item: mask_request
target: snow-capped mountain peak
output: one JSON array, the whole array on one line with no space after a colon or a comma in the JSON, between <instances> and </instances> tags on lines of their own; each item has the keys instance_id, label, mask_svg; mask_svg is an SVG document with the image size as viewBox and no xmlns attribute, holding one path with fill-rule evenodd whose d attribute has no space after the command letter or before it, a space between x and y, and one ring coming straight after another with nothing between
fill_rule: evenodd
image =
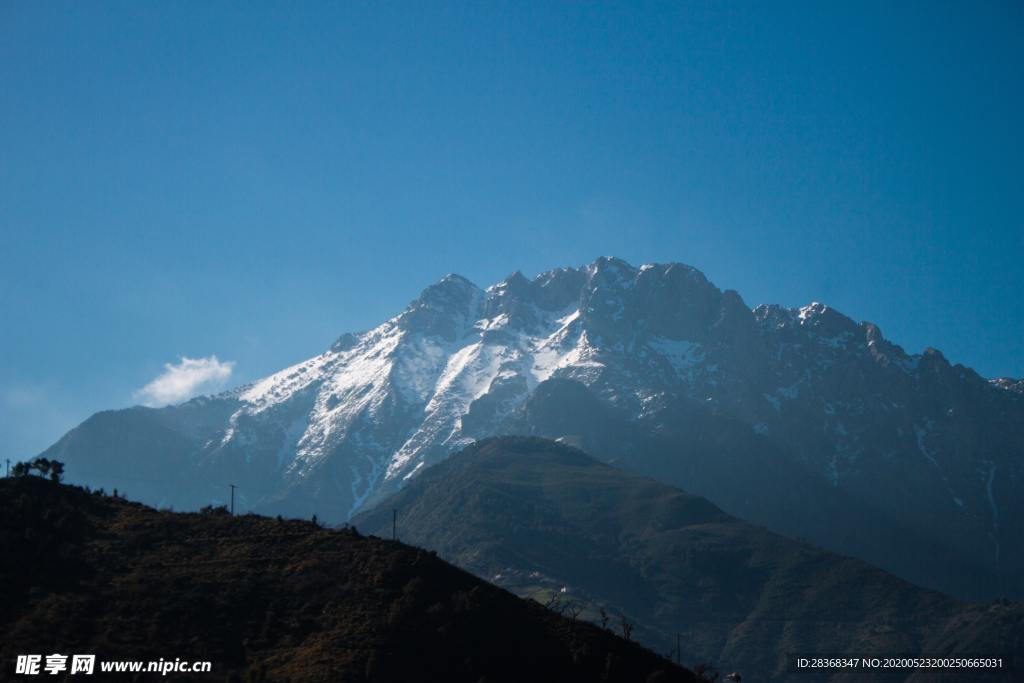
<instances>
[{"instance_id":1,"label":"snow-capped mountain peak","mask_svg":"<svg viewBox=\"0 0 1024 683\"><path fill-rule=\"evenodd\" d=\"M779 518L778 506L750 507L764 496L759 480L781 471L802 480L827 502L840 495L901 517L903 508L891 503L912 496L923 509L904 520L943 519L945 525L967 525L979 545L964 553L993 558L1001 568L1013 558L1012 525L1012 481L1024 481L1024 401L1015 381L988 382L930 349L912 355L884 338L877 325L857 322L819 301L796 309L764 304L751 310L736 292L720 290L698 270L678 263L633 265L608 256L581 268L560 268L529 278L518 272L484 289L453 273L426 288L403 311L369 331L343 334L326 352L250 384L212 398L134 415L160 424L140 429L149 458L167 458L159 478L187 477L194 494L174 504L208 501L228 482L239 484L249 508L312 514L340 522L470 441L505 432L562 437L617 458L711 498L733 512L772 522L828 545L828 536L811 528L826 512ZM728 483L707 474L736 458ZM645 461L633 449L644 449L668 449L659 460ZM911 492L896 490L910 473L920 485ZM694 461L725 433L732 440ZM757 464L764 453L776 453L770 467ZM748 471L762 474L741 486ZM619 425L605 433L603 423Z\"/></svg>"},{"instance_id":2,"label":"snow-capped mountain peak","mask_svg":"<svg viewBox=\"0 0 1024 683\"><path fill-rule=\"evenodd\" d=\"M245 426L257 419L274 424L279 435L272 459L286 481L315 477L324 466L332 470L332 480L349 482L340 496L349 498L352 512L378 491L396 485L426 465L480 437L494 432L540 383L556 378L578 381L609 402L638 416L649 415L653 396L672 395L708 402L764 425L766 431L783 416L783 403L812 390L813 379L788 371L788 356L814 348L818 367L829 368L845 355L870 351L881 339L876 327L863 327L818 301L795 310L763 305L750 311L734 292L721 292L696 269L679 264L646 264L637 269L619 258L604 257L585 267L553 270L528 280L520 271L484 289L452 273L427 288L400 314L368 332L344 335L327 352L230 393L240 404L208 458L225 458L235 448L245 448L251 462L254 438L245 438ZM749 377L749 365L773 366L763 386ZM885 352L910 367L911 359L890 344Z\"/></svg>"}]
</instances>

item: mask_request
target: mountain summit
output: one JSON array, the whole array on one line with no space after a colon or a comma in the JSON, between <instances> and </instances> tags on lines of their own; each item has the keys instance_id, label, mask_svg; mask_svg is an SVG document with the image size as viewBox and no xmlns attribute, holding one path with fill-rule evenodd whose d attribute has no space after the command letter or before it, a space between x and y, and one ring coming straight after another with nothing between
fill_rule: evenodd
<instances>
[{"instance_id":1,"label":"mountain summit","mask_svg":"<svg viewBox=\"0 0 1024 683\"><path fill-rule=\"evenodd\" d=\"M968 597L1024 594L1024 396L949 362L936 350L908 355L870 323L858 323L821 302L795 309L766 304L751 309L735 291L718 289L698 270L678 263L632 266L618 258L602 258L584 267L552 270L529 279L518 272L484 290L454 274L430 286L400 314L369 331L344 335L324 353L239 389L162 409L139 408L96 414L44 453L68 463L68 473L95 485L120 486L148 502L193 508L224 497L227 483L238 484L242 508L343 521L429 466L479 438L501 434L530 434L568 440L627 469L642 472L709 498L730 513L874 562L911 580Z\"/></svg>"}]
</instances>

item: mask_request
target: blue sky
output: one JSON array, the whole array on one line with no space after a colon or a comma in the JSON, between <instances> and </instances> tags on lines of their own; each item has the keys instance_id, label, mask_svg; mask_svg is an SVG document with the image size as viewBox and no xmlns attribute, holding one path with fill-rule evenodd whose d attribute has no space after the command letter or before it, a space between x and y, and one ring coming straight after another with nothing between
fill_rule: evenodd
<instances>
[{"instance_id":1,"label":"blue sky","mask_svg":"<svg viewBox=\"0 0 1024 683\"><path fill-rule=\"evenodd\" d=\"M1019 3L277 3L0 3L0 434L0 458L33 455L96 410L138 403L140 390L182 357L220 359L210 373L230 386L318 353L342 332L367 328L396 313L427 284L452 271L486 285L517 269L529 274L611 253L633 262L680 261L699 267L721 287L737 289L749 304L827 302L856 319L871 320L911 352L931 346L989 376L1024 375L1022 98L1024 6Z\"/></svg>"}]
</instances>

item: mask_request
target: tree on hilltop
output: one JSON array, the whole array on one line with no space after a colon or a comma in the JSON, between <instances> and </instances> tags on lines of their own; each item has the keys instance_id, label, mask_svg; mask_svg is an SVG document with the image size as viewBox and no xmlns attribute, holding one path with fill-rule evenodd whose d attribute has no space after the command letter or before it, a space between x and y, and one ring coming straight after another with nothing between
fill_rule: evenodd
<instances>
[{"instance_id":1,"label":"tree on hilltop","mask_svg":"<svg viewBox=\"0 0 1024 683\"><path fill-rule=\"evenodd\" d=\"M64 463L56 460L52 460L42 457L38 457L30 461L17 463L12 469L11 474L15 477L21 477L31 475L35 469L39 476L48 478L52 481L57 482L61 482L64 472Z\"/></svg>"}]
</instances>

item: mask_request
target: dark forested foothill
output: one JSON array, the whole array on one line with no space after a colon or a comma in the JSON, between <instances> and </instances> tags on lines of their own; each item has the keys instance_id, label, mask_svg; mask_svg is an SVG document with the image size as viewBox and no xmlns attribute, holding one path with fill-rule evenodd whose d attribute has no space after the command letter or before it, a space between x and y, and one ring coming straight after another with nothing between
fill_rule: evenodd
<instances>
[{"instance_id":1,"label":"dark forested foothill","mask_svg":"<svg viewBox=\"0 0 1024 683\"><path fill-rule=\"evenodd\" d=\"M307 521L286 521L256 516L233 516L219 508L188 514L157 511L140 504L35 477L0 479L0 680L12 680L17 653L95 653L98 659L183 659L212 661L213 673L194 676L200 681L448 681L692 681L694 674L597 626L562 616L480 580L425 551L391 541L362 536L351 529L329 530Z\"/></svg>"}]
</instances>

